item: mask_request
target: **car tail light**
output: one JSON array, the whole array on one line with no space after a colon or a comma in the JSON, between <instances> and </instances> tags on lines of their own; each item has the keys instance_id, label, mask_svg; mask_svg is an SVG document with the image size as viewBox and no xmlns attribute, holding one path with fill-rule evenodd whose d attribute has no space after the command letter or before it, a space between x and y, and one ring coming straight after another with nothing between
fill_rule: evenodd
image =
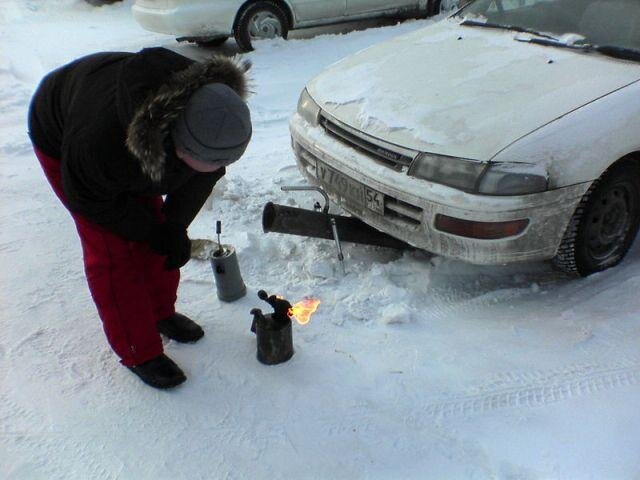
<instances>
[{"instance_id":1,"label":"car tail light","mask_svg":"<svg viewBox=\"0 0 640 480\"><path fill-rule=\"evenodd\" d=\"M437 230L447 233L467 238L491 240L506 238L516 236L520 234L526 229L529 224L529 219L524 219L501 222L482 222L460 219L440 214L436 215L435 226Z\"/></svg>"}]
</instances>

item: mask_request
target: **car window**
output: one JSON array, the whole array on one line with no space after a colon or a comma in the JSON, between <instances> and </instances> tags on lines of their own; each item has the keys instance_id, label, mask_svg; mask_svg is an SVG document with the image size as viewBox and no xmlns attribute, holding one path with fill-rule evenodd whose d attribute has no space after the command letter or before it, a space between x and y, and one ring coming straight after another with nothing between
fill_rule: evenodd
<instances>
[{"instance_id":1,"label":"car window","mask_svg":"<svg viewBox=\"0 0 640 480\"><path fill-rule=\"evenodd\" d=\"M552 34L557 37L567 34L576 34L585 38L579 43L612 46L640 50L640 0L474 0L458 14L464 17L498 25L510 26Z\"/></svg>"}]
</instances>

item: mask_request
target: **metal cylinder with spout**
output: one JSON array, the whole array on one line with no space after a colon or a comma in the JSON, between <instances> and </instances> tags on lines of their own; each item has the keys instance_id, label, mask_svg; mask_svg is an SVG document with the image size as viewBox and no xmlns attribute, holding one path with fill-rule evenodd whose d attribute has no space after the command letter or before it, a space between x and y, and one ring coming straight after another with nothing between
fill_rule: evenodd
<instances>
[{"instance_id":1,"label":"metal cylinder with spout","mask_svg":"<svg viewBox=\"0 0 640 480\"><path fill-rule=\"evenodd\" d=\"M211 257L211 265L214 275L218 298L222 301L227 302L232 302L241 298L246 294L246 287L242 278L236 252L234 247L230 245L223 245L220 240L220 236L222 232L221 221L216 222L216 231L218 239L218 247Z\"/></svg>"},{"instance_id":2,"label":"metal cylinder with spout","mask_svg":"<svg viewBox=\"0 0 640 480\"><path fill-rule=\"evenodd\" d=\"M273 365L283 363L287 361L293 356L294 352L292 334L292 324L291 317L292 305L286 300L273 295L269 296L263 289L258 292L258 297L273 306L274 312L266 315L259 309L254 309L250 311L253 316L253 322L250 330L256 334L257 344L257 359L262 363L268 365Z\"/></svg>"}]
</instances>

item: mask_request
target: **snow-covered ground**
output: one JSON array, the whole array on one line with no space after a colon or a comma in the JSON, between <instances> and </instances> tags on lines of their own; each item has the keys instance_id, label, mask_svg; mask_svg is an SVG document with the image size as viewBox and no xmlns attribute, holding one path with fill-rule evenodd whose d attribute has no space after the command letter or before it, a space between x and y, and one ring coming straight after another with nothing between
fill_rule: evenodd
<instances>
[{"instance_id":1,"label":"snow-covered ground","mask_svg":"<svg viewBox=\"0 0 640 480\"><path fill-rule=\"evenodd\" d=\"M229 170L227 181L216 190L211 209L203 211L190 230L191 237L212 237L215 219L224 221L227 241L236 245L249 295L233 305L218 302L209 264L193 260L183 271L178 308L204 324L207 335L195 345L166 344L166 352L184 368L190 380L175 391L160 392L147 387L119 364L107 345L85 283L79 245L71 219L52 194L31 151L25 123L28 100L42 75L77 56L101 50L134 50L162 44L197 58L212 52L174 43L173 38L142 31L130 17L130 2L96 9L76 0L3 0L0 4L0 410L0 479L488 479L629 479L640 478L640 253L636 247L621 267L584 280L568 281L543 264L482 268L416 253L402 254L358 246L345 248L347 273L343 276L331 242L261 233L260 214L267 199L310 207L314 197L280 193L280 185L301 183L290 148L287 121L307 80L338 59L372 44L428 25L425 20L343 34L265 42L251 55L255 95L250 100L256 133L246 156ZM256 361L249 309L261 304L254 294L260 287L296 300L311 294L324 302L308 326L294 326L295 357L284 365L266 368ZM222 51L234 53L232 41Z\"/></svg>"}]
</instances>

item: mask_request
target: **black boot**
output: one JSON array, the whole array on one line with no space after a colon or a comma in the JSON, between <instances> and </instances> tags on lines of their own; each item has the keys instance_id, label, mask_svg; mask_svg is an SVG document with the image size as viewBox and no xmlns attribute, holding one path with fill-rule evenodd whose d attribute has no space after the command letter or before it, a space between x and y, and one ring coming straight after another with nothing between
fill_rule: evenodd
<instances>
[{"instance_id":1,"label":"black boot","mask_svg":"<svg viewBox=\"0 0 640 480\"><path fill-rule=\"evenodd\" d=\"M158 322L157 327L158 332L178 342L185 343L191 343L200 339L204 334L203 329L196 323L187 317L176 312L175 314Z\"/></svg>"},{"instance_id":2,"label":"black boot","mask_svg":"<svg viewBox=\"0 0 640 480\"><path fill-rule=\"evenodd\" d=\"M128 368L133 372L140 377L143 382L153 387L161 389L166 389L174 387L182 383L186 380L186 376L176 363L164 354L159 355L159 356L139 365Z\"/></svg>"}]
</instances>

